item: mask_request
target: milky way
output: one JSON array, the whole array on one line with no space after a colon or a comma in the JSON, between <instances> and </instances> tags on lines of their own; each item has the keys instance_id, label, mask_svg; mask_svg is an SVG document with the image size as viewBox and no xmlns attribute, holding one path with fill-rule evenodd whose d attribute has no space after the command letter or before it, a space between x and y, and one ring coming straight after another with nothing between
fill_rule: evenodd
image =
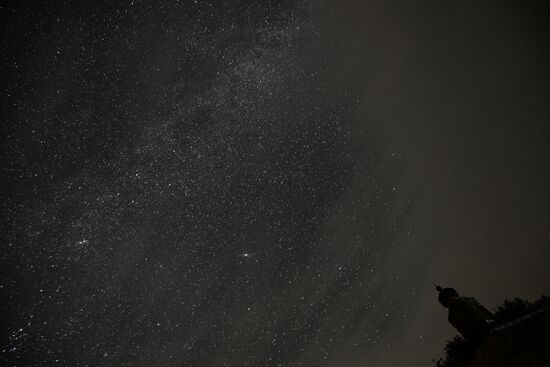
<instances>
[{"instance_id":1,"label":"milky way","mask_svg":"<svg viewBox=\"0 0 550 367\"><path fill-rule=\"evenodd\" d=\"M10 87L4 90L10 122L4 133L2 170L5 250L2 259L9 271L2 284L3 310L8 316L1 358L15 364L155 366L258 365L319 365L332 359L335 349L349 358L375 341L389 310L380 310L366 289L377 281L374 273L383 247L390 244L394 228L382 205L392 188L381 182L377 141L358 151L348 123L356 102L350 87L323 81L328 56L312 18L310 5L273 2L264 4L192 2L142 3L138 1L117 6L45 6L40 9L3 9L11 18L7 30L19 34L6 62ZM352 186L367 188L373 196L346 209L338 202ZM333 229L361 220L353 242L335 243Z\"/></svg>"},{"instance_id":2,"label":"milky way","mask_svg":"<svg viewBox=\"0 0 550 367\"><path fill-rule=\"evenodd\" d=\"M352 0L273 1L129 0L118 2L55 2L0 4L1 196L0 363L12 366L425 366L442 354L445 341L455 335L435 297L432 281L454 287L492 309L506 298L535 298L549 292L550 164L549 7L542 2L459 3Z\"/></svg>"}]
</instances>

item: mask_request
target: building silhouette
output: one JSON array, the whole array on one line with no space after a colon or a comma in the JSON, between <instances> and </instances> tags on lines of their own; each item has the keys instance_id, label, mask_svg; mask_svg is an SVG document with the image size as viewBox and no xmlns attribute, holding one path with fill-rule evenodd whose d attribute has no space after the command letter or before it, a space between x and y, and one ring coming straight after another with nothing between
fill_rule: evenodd
<instances>
[{"instance_id":1,"label":"building silhouette","mask_svg":"<svg viewBox=\"0 0 550 367\"><path fill-rule=\"evenodd\" d=\"M550 308L544 308L503 324L496 323L494 315L476 300L470 297L462 297L455 289L436 286L439 301L448 311L448 320L451 325L456 328L468 344L472 355L466 362L455 363L449 362L439 362L438 366L491 367L550 367Z\"/></svg>"}]
</instances>

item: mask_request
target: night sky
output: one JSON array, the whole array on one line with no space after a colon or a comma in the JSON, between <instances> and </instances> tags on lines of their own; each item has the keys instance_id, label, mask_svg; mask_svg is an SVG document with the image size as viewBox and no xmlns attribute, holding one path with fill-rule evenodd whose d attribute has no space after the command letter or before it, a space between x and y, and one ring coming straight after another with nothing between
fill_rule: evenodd
<instances>
[{"instance_id":1,"label":"night sky","mask_svg":"<svg viewBox=\"0 0 550 367\"><path fill-rule=\"evenodd\" d=\"M9 366L426 366L443 354L444 342L455 334L430 282L448 285L493 309L507 298L520 297L532 300L550 292L550 57L549 6L542 1L489 4L433 1L428 2L337 0L269 1L194 0L168 1L131 0L116 2L0 2L0 96L1 100L0 223L0 362Z\"/></svg>"}]
</instances>

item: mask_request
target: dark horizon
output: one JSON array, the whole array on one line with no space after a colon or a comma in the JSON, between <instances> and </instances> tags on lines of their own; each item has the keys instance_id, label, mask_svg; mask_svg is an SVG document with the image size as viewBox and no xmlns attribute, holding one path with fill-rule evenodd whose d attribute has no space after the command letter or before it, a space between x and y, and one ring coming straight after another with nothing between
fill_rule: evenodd
<instances>
[{"instance_id":1,"label":"dark horizon","mask_svg":"<svg viewBox=\"0 0 550 367\"><path fill-rule=\"evenodd\" d=\"M0 360L8 365L197 366L424 366L443 355L444 344L456 333L448 323L432 283L455 287L462 294L474 296L490 310L515 296L531 300L550 293L550 153L549 7L544 1L458 4L319 0L247 2L191 1L127 1L114 4L9 3L1 5L1 135L0 192L2 196L0 305L3 316Z\"/></svg>"}]
</instances>

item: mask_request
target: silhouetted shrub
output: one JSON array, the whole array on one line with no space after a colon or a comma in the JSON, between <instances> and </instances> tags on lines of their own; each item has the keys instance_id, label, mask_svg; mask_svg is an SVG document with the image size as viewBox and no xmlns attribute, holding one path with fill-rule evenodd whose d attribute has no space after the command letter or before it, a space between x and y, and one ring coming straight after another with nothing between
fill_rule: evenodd
<instances>
[{"instance_id":1,"label":"silhouetted shrub","mask_svg":"<svg viewBox=\"0 0 550 367\"><path fill-rule=\"evenodd\" d=\"M436 367L459 367L466 366L473 356L475 350L475 346L460 336L455 336L454 338L448 341L445 347L445 358L440 358L436 363Z\"/></svg>"}]
</instances>

